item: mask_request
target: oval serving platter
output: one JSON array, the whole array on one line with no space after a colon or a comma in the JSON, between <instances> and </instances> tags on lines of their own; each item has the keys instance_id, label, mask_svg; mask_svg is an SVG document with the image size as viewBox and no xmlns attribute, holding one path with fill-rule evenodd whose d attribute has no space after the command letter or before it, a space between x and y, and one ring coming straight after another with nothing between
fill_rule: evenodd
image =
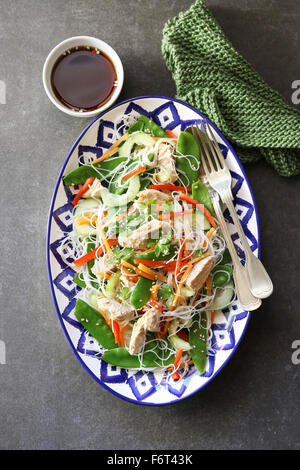
<instances>
[{"instance_id":1,"label":"oval serving platter","mask_svg":"<svg viewBox=\"0 0 300 470\"><path fill-rule=\"evenodd\" d=\"M111 146L115 123L119 122L123 115L133 115L137 117L141 114L148 116L164 129L168 129L178 133L196 122L200 124L205 117L192 107L178 100L163 96L151 96L135 97L118 104L101 114L88 125L73 145L64 162L55 186L49 214L47 241L47 264L50 286L55 308L62 328L74 354L87 372L103 387L118 397L137 404L150 405L166 405L185 399L198 391L211 381L227 363L235 351L247 326L251 314L242 310L236 300L230 307L217 317L212 327L212 349L208 358L206 372L202 377L193 367L186 378L178 382L163 380L160 373L121 369L109 365L100 359L98 344L77 321L74 315L74 309L79 288L73 283L74 270L72 268L72 259L68 258L67 245L62 243L72 230L71 220L72 202L76 188L64 187L62 177L65 173L78 166L79 162L86 163L101 156L104 151ZM218 130L211 124L232 176L232 189L236 210L253 252L258 256L260 249L258 216L253 194L241 163L231 146ZM244 255L232 222L225 211L230 231L239 255L242 260Z\"/></svg>"}]
</instances>

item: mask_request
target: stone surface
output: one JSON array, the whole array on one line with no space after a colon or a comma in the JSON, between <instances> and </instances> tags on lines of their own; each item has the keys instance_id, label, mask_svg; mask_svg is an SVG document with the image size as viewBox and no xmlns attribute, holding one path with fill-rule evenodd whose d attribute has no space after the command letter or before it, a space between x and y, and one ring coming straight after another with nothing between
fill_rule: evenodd
<instances>
[{"instance_id":1,"label":"stone surface","mask_svg":"<svg viewBox=\"0 0 300 470\"><path fill-rule=\"evenodd\" d=\"M260 216L263 260L274 281L275 292L253 316L243 341L234 357L218 377L204 390L178 405L160 408L139 407L125 402L113 396L96 384L80 365L72 353L58 323L50 295L45 262L45 236L48 211L53 188L61 165L71 145L87 122L63 114L50 103L44 92L41 77L43 63L49 50L66 37L82 34L94 35L110 43L120 54L125 70L125 84L120 99L146 94L163 94L174 96L175 86L160 54L161 32L165 21L190 5L192 1L142 0L54 0L50 2L3 0L0 6L0 24L1 58L0 77L7 85L6 105L0 104L1 212L2 237L0 338L6 345L6 365L0 364L0 404L1 426L0 449L37 449L251 449L300 448L299 406L300 365L292 365L291 358L293 340L300 339L298 246L299 240L299 178L283 179L263 162L246 168L256 199ZM269 84L279 91L291 102L292 82L299 79L299 29L300 7L299 0L207 0L208 5L236 47L254 66Z\"/></svg>"}]
</instances>

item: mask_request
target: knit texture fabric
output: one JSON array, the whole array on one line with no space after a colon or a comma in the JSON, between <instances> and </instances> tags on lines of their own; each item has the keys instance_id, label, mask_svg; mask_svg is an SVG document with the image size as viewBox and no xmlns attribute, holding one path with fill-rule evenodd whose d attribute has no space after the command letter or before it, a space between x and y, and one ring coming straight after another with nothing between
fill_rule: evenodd
<instances>
[{"instance_id":1,"label":"knit texture fabric","mask_svg":"<svg viewBox=\"0 0 300 470\"><path fill-rule=\"evenodd\" d=\"M176 84L178 98L192 105L207 116L233 144L242 162L252 162L264 157L282 176L292 176L300 173L300 111L288 104L279 93L269 87L252 67L234 48L202 0L197 0L190 9L167 22L163 30L162 53L167 66L171 72Z\"/></svg>"}]
</instances>

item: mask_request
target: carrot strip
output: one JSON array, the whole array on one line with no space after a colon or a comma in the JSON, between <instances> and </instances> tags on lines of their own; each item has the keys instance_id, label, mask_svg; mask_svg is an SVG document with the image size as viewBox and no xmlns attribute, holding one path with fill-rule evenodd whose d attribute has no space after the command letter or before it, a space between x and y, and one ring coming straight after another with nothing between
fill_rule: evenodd
<instances>
[{"instance_id":1,"label":"carrot strip","mask_svg":"<svg viewBox=\"0 0 300 470\"><path fill-rule=\"evenodd\" d=\"M120 343L120 327L118 322L114 320L112 320L112 330L114 334L115 339L115 343L118 344Z\"/></svg>"},{"instance_id":2,"label":"carrot strip","mask_svg":"<svg viewBox=\"0 0 300 470\"><path fill-rule=\"evenodd\" d=\"M97 275L98 276L106 279L107 280L111 277L108 273L98 272Z\"/></svg>"},{"instance_id":3,"label":"carrot strip","mask_svg":"<svg viewBox=\"0 0 300 470\"><path fill-rule=\"evenodd\" d=\"M97 217L94 213L94 215L88 216L81 216L76 219L76 224L79 225L91 224L95 225L96 222L97 224Z\"/></svg>"},{"instance_id":4,"label":"carrot strip","mask_svg":"<svg viewBox=\"0 0 300 470\"><path fill-rule=\"evenodd\" d=\"M122 266L122 273L126 275L132 283L133 282L137 282L140 276L132 273L130 271L129 272L125 266Z\"/></svg>"},{"instance_id":5,"label":"carrot strip","mask_svg":"<svg viewBox=\"0 0 300 470\"><path fill-rule=\"evenodd\" d=\"M213 227L211 227L211 228L208 232L206 236L207 236L208 240L209 239L211 238L213 234L216 229ZM204 240L203 247L204 249L207 245L207 244L206 240Z\"/></svg>"},{"instance_id":6,"label":"carrot strip","mask_svg":"<svg viewBox=\"0 0 300 470\"><path fill-rule=\"evenodd\" d=\"M153 277L153 279L157 279L163 282L166 282L166 278L159 273L151 269L140 263L138 266L138 269Z\"/></svg>"},{"instance_id":7,"label":"carrot strip","mask_svg":"<svg viewBox=\"0 0 300 470\"><path fill-rule=\"evenodd\" d=\"M167 129L166 131L165 129L165 133L169 136L168 137L172 138L177 139L177 135L173 132L171 130Z\"/></svg>"},{"instance_id":8,"label":"carrot strip","mask_svg":"<svg viewBox=\"0 0 300 470\"><path fill-rule=\"evenodd\" d=\"M80 267L87 263L87 262L92 260L96 258L97 256L101 256L103 254L104 250L104 245L99 245L97 248L74 261L74 264L78 267ZM114 246L118 244L118 239L116 238L112 238L114 239L109 239L107 240L110 246Z\"/></svg>"},{"instance_id":9,"label":"carrot strip","mask_svg":"<svg viewBox=\"0 0 300 470\"><path fill-rule=\"evenodd\" d=\"M125 175L121 178L122 181L126 180L131 177L138 174L142 173L146 171L146 167L138 167L137 169L133 170Z\"/></svg>"},{"instance_id":10,"label":"carrot strip","mask_svg":"<svg viewBox=\"0 0 300 470\"><path fill-rule=\"evenodd\" d=\"M72 202L72 205L75 206L77 205L81 197L87 192L89 188L93 183L95 178L93 177L91 177L87 179L82 187L79 191L75 196Z\"/></svg>"},{"instance_id":11,"label":"carrot strip","mask_svg":"<svg viewBox=\"0 0 300 470\"><path fill-rule=\"evenodd\" d=\"M156 285L152 286L151 291L151 296L153 300L157 300L158 288L159 288L158 284L154 284Z\"/></svg>"},{"instance_id":12,"label":"carrot strip","mask_svg":"<svg viewBox=\"0 0 300 470\"><path fill-rule=\"evenodd\" d=\"M207 236L207 237L209 240L216 229L213 227L209 230L209 231L206 236Z\"/></svg>"},{"instance_id":13,"label":"carrot strip","mask_svg":"<svg viewBox=\"0 0 300 470\"><path fill-rule=\"evenodd\" d=\"M156 279L152 276L154 275L147 274L149 273L144 272L140 269L136 267L124 260L122 260L121 263L124 266L132 270L141 276L146 277L146 278L154 281Z\"/></svg>"},{"instance_id":14,"label":"carrot strip","mask_svg":"<svg viewBox=\"0 0 300 470\"><path fill-rule=\"evenodd\" d=\"M99 223L98 225L97 223L97 229L99 232L104 245L106 250L109 254L111 257L113 254L113 253L106 237L104 231Z\"/></svg>"},{"instance_id":15,"label":"carrot strip","mask_svg":"<svg viewBox=\"0 0 300 470\"><path fill-rule=\"evenodd\" d=\"M149 185L149 189L161 190L178 191L191 191L191 188L189 187L178 186L169 184L152 184L154 185Z\"/></svg>"},{"instance_id":16,"label":"carrot strip","mask_svg":"<svg viewBox=\"0 0 300 470\"><path fill-rule=\"evenodd\" d=\"M92 166L93 165L96 163L98 163L104 160L118 151L118 147L121 142L125 140L128 136L128 133L126 133L112 145L101 157L91 162Z\"/></svg>"},{"instance_id":17,"label":"carrot strip","mask_svg":"<svg viewBox=\"0 0 300 470\"><path fill-rule=\"evenodd\" d=\"M145 254L154 250L156 248L154 246L152 247L141 253L141 254Z\"/></svg>"},{"instance_id":18,"label":"carrot strip","mask_svg":"<svg viewBox=\"0 0 300 470\"><path fill-rule=\"evenodd\" d=\"M180 284L179 284L171 306L170 310L172 310L176 307L180 294L181 289L188 275L192 269L194 264L190 263L189 264L181 279Z\"/></svg>"},{"instance_id":19,"label":"carrot strip","mask_svg":"<svg viewBox=\"0 0 300 470\"><path fill-rule=\"evenodd\" d=\"M108 319L105 313L102 309L99 308L99 311L105 320L107 324L109 323Z\"/></svg>"},{"instance_id":20,"label":"carrot strip","mask_svg":"<svg viewBox=\"0 0 300 470\"><path fill-rule=\"evenodd\" d=\"M211 325L214 323L216 311L214 310L212 311L211 312Z\"/></svg>"},{"instance_id":21,"label":"carrot strip","mask_svg":"<svg viewBox=\"0 0 300 470\"><path fill-rule=\"evenodd\" d=\"M212 227L217 228L217 226L213 218L210 213L205 207L204 205L193 199L185 194L181 194L179 197L180 200L185 201L192 205L196 206L196 208L200 209L203 213L212 226Z\"/></svg>"},{"instance_id":22,"label":"carrot strip","mask_svg":"<svg viewBox=\"0 0 300 470\"><path fill-rule=\"evenodd\" d=\"M128 324L124 326L125 327L120 328L120 346L123 347L125 346L124 331L129 328L130 325Z\"/></svg>"},{"instance_id":23,"label":"carrot strip","mask_svg":"<svg viewBox=\"0 0 300 470\"><path fill-rule=\"evenodd\" d=\"M163 214L159 214L159 220L166 220L173 219L180 216L185 215L191 214L195 211L192 209L187 210L182 211L167 213Z\"/></svg>"}]
</instances>

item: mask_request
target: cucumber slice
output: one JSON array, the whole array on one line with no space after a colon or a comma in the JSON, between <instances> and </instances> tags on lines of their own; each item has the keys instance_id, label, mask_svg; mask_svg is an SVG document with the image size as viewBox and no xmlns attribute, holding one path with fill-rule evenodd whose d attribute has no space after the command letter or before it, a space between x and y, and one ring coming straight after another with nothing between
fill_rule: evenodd
<instances>
[{"instance_id":1,"label":"cucumber slice","mask_svg":"<svg viewBox=\"0 0 300 470\"><path fill-rule=\"evenodd\" d=\"M77 225L76 222L73 224L74 229L79 236L84 238L88 236L92 233L95 232L95 228L87 224L81 225Z\"/></svg>"},{"instance_id":2,"label":"cucumber slice","mask_svg":"<svg viewBox=\"0 0 300 470\"><path fill-rule=\"evenodd\" d=\"M221 288L218 288L216 295L211 305L211 309L214 310L221 310L227 307L228 305L231 301L234 295L234 282L230 281Z\"/></svg>"},{"instance_id":3,"label":"cucumber slice","mask_svg":"<svg viewBox=\"0 0 300 470\"><path fill-rule=\"evenodd\" d=\"M89 300L91 305L92 306L98 311L99 311L97 303L97 299L98 295L95 293L91 293L90 296Z\"/></svg>"},{"instance_id":4,"label":"cucumber slice","mask_svg":"<svg viewBox=\"0 0 300 470\"><path fill-rule=\"evenodd\" d=\"M168 182L169 178L169 174L164 170L160 170L160 171L156 176L157 181L160 183L164 183Z\"/></svg>"},{"instance_id":5,"label":"cucumber slice","mask_svg":"<svg viewBox=\"0 0 300 470\"><path fill-rule=\"evenodd\" d=\"M74 230L78 233L79 236L84 237L85 237L91 234L95 229L88 224L78 225L77 225L76 221L78 217L79 217L85 213L89 212L89 210L93 210L99 207L99 204L95 199L89 198L85 199L80 200L74 212L74 217L75 217L73 226Z\"/></svg>"},{"instance_id":6,"label":"cucumber slice","mask_svg":"<svg viewBox=\"0 0 300 470\"><path fill-rule=\"evenodd\" d=\"M98 208L99 206L99 201L98 203L95 199L89 198L85 199L81 199L78 203L74 212L74 216L76 217L82 215L83 212L86 212L92 209Z\"/></svg>"},{"instance_id":7,"label":"cucumber slice","mask_svg":"<svg viewBox=\"0 0 300 470\"><path fill-rule=\"evenodd\" d=\"M192 349L192 347L189 343L182 339L178 337L175 333L177 329L179 324L178 320L173 320L170 324L168 331L169 335L168 340L169 338L170 343L177 349L181 349L184 351L188 351Z\"/></svg>"},{"instance_id":8,"label":"cucumber slice","mask_svg":"<svg viewBox=\"0 0 300 470\"><path fill-rule=\"evenodd\" d=\"M107 283L105 290L105 295L109 298L114 298L116 294L116 290L118 283L119 285L119 281L121 274L121 272L119 271L113 274L112 274Z\"/></svg>"},{"instance_id":9,"label":"cucumber slice","mask_svg":"<svg viewBox=\"0 0 300 470\"><path fill-rule=\"evenodd\" d=\"M118 207L126 205L130 202L134 200L138 193L140 189L140 179L138 175L136 175L132 177L131 176L127 192L121 195L115 194L110 193L107 188L103 188L101 196L104 204L110 207Z\"/></svg>"},{"instance_id":10,"label":"cucumber slice","mask_svg":"<svg viewBox=\"0 0 300 470\"><path fill-rule=\"evenodd\" d=\"M148 134L141 131L138 131L128 137L125 142L119 150L120 156L129 158L131 154L134 144L139 145L148 146L146 147L151 147L155 145L155 140Z\"/></svg>"}]
</instances>

